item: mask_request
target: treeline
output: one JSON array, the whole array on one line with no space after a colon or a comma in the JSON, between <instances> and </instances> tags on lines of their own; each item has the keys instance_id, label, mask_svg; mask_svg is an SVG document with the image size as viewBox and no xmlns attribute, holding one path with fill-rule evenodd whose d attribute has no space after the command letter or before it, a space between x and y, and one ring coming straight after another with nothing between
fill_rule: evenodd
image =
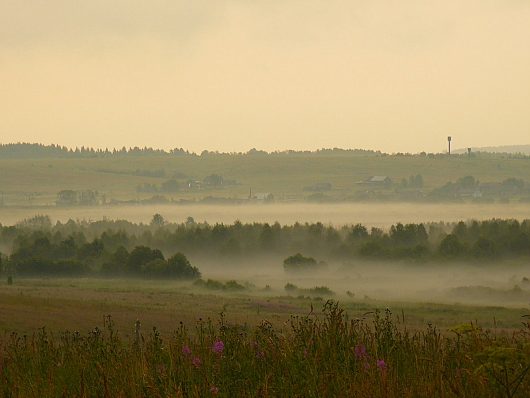
<instances>
[{"instance_id":1,"label":"treeline","mask_svg":"<svg viewBox=\"0 0 530 398\"><path fill-rule=\"evenodd\" d=\"M304 155L325 156L329 155L340 156L372 156L415 157L442 158L449 156L444 153L429 153L425 152L417 153L397 153L391 154L373 150L333 148L323 148L315 150L298 150L266 151L253 148L245 152L224 152L203 150L202 152L197 153L181 148L167 150L148 147L125 147L108 149L96 148L84 146L73 148L54 144L48 145L37 143L19 143L0 144L0 158L6 159L13 158L89 158L117 156L188 156L196 157L217 156L295 156ZM528 159L530 156L523 153L503 153L475 152L470 155L466 154L452 154L451 157L513 159Z\"/></svg>"},{"instance_id":2,"label":"treeline","mask_svg":"<svg viewBox=\"0 0 530 398\"><path fill-rule=\"evenodd\" d=\"M81 274L90 272L111 275L127 275L194 278L199 276L199 271L191 266L184 255L219 260L243 260L250 264L260 256L274 256L284 258L298 252L326 261L383 260L427 262L432 261L491 261L510 258L521 259L530 257L530 221L500 220L461 222L454 224L397 224L386 230L375 228L368 229L362 225L351 225L338 228L320 223L287 225L260 223L244 224L237 222L230 225L197 223L190 217L186 222L178 224L167 223L158 213L150 225L119 221L73 222L52 224L46 216L36 217L16 225L0 227L0 249L10 256L4 258L4 270L8 266L22 274Z\"/></svg>"},{"instance_id":3,"label":"treeline","mask_svg":"<svg viewBox=\"0 0 530 398\"><path fill-rule=\"evenodd\" d=\"M115 248L110 245L105 245L102 239L95 239L88 243L82 233L72 234L65 238L59 231L53 234L36 231L29 234L19 234L16 238L15 248L10 256L3 256L0 262L0 269L9 276L15 275L28 276L75 276L90 275L113 276L127 276L149 278L194 279L200 278L201 274L197 267L192 266L184 254L178 252L166 259L160 250L140 245L128 250L120 244Z\"/></svg>"},{"instance_id":4,"label":"treeline","mask_svg":"<svg viewBox=\"0 0 530 398\"><path fill-rule=\"evenodd\" d=\"M169 150L157 149L150 147L126 147L109 149L109 148L102 149L82 146L74 148L53 144L47 145L36 143L9 143L7 144L0 144L0 158L39 158L62 157L85 158L116 156L149 156L158 155L191 156L195 157L202 156L227 156L248 155L252 156L275 155L376 155L383 155L380 151L357 149L325 148L313 151L305 150L289 150L268 152L253 148L246 152L224 152L203 150L199 153L192 152L181 148L176 148Z\"/></svg>"},{"instance_id":5,"label":"treeline","mask_svg":"<svg viewBox=\"0 0 530 398\"><path fill-rule=\"evenodd\" d=\"M0 144L0 158L88 158L118 156L139 156L168 155L193 156L194 154L181 148L176 148L168 151L161 149L156 149L149 147L127 147L108 149L94 148L82 146L81 147L71 148L54 144L47 145L36 143L9 143L7 144Z\"/></svg>"}]
</instances>

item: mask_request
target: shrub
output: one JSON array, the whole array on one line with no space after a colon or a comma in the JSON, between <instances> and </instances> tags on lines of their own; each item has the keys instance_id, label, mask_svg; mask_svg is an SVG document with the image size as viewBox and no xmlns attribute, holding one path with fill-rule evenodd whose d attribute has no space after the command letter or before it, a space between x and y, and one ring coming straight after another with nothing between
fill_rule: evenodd
<instances>
[{"instance_id":1,"label":"shrub","mask_svg":"<svg viewBox=\"0 0 530 398\"><path fill-rule=\"evenodd\" d=\"M191 264L184 254L180 253L177 253L171 257L167 261L167 276L173 277L181 279L193 279L200 278L201 274L198 268L191 265Z\"/></svg>"},{"instance_id":2,"label":"shrub","mask_svg":"<svg viewBox=\"0 0 530 398\"><path fill-rule=\"evenodd\" d=\"M126 270L133 274L140 274L142 271L142 267L143 267L150 262L157 259L164 260L164 257L160 250L154 249L144 246L136 246L133 250L128 257L126 265Z\"/></svg>"},{"instance_id":3,"label":"shrub","mask_svg":"<svg viewBox=\"0 0 530 398\"><path fill-rule=\"evenodd\" d=\"M319 286L321 287L316 286L318 287L310 288L307 292L311 295L328 296L332 296L335 294L332 290L325 286Z\"/></svg>"},{"instance_id":4,"label":"shrub","mask_svg":"<svg viewBox=\"0 0 530 398\"><path fill-rule=\"evenodd\" d=\"M298 287L296 285L289 283L287 283L284 287L285 291L290 292L294 292L298 290Z\"/></svg>"},{"instance_id":5,"label":"shrub","mask_svg":"<svg viewBox=\"0 0 530 398\"><path fill-rule=\"evenodd\" d=\"M285 271L289 272L293 272L313 270L318 267L318 263L314 258L310 257L304 257L302 254L298 253L285 259L283 263Z\"/></svg>"}]
</instances>

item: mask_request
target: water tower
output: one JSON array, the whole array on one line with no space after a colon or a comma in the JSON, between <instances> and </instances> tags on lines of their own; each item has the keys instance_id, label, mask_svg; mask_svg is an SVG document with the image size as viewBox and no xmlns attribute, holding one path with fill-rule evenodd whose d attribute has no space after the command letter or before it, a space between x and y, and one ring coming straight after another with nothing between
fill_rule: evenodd
<instances>
[{"instance_id":1,"label":"water tower","mask_svg":"<svg viewBox=\"0 0 530 398\"><path fill-rule=\"evenodd\" d=\"M447 137L448 143L448 153L450 156L451 152L451 143L452 137L450 136Z\"/></svg>"}]
</instances>

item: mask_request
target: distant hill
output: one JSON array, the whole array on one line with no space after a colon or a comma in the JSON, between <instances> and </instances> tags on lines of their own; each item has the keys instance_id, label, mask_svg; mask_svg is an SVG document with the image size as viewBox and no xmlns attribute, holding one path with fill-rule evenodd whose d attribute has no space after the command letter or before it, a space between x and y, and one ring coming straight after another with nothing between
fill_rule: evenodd
<instances>
[{"instance_id":1,"label":"distant hill","mask_svg":"<svg viewBox=\"0 0 530 398\"><path fill-rule=\"evenodd\" d=\"M515 153L530 154L530 145L506 145L504 146L478 147L472 147L472 152L481 152L502 153ZM453 152L459 154L467 152L467 149L458 149Z\"/></svg>"}]
</instances>

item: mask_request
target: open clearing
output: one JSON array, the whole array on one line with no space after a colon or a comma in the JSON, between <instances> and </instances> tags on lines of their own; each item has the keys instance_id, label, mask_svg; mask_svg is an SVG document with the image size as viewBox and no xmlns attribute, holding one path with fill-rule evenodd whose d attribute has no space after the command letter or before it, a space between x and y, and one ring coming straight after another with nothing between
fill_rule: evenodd
<instances>
[{"instance_id":1,"label":"open clearing","mask_svg":"<svg viewBox=\"0 0 530 398\"><path fill-rule=\"evenodd\" d=\"M278 292L234 295L222 294L212 294L206 291L199 291L187 283L156 281L149 282L134 280L81 278L77 279L18 279L14 286L0 285L0 330L3 334L12 332L31 333L43 326L52 331L77 330L83 333L101 325L104 316L109 314L113 317L119 332L128 337L133 331L135 320L141 320L144 330L150 330L154 325L165 335L170 335L178 326L180 321L192 326L197 320L210 318L216 321L222 311L230 323L246 323L252 325L267 320L280 327L293 315L308 314L312 304L316 313L320 311L323 301L314 299L290 297ZM446 304L399 302L386 302L360 298L340 301L350 317L370 317L373 310L390 308L397 317L405 316L406 324L412 328L421 328L430 323L444 331L463 323L476 322L483 327L505 330L517 329L520 325L522 317L530 313L529 308L506 308L498 306L472 306L456 304Z\"/></svg>"}]
</instances>

